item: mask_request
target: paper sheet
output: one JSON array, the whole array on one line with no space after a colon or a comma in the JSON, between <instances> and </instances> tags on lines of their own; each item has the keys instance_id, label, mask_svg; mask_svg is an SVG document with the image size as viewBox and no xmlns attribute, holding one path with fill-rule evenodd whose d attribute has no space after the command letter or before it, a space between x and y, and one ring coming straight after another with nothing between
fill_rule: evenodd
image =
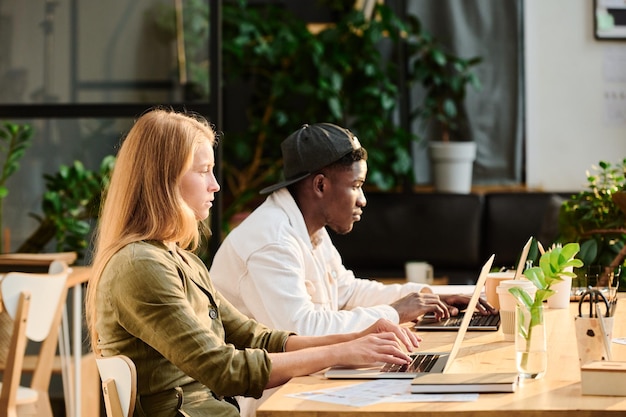
<instances>
[{"instance_id":1,"label":"paper sheet","mask_svg":"<svg viewBox=\"0 0 626 417\"><path fill-rule=\"evenodd\" d=\"M317 390L287 395L290 397L350 406L359 407L386 402L453 402L476 401L478 398L478 394L410 394L410 380L402 379L398 380L383 379L359 383L344 387Z\"/></svg>"}]
</instances>

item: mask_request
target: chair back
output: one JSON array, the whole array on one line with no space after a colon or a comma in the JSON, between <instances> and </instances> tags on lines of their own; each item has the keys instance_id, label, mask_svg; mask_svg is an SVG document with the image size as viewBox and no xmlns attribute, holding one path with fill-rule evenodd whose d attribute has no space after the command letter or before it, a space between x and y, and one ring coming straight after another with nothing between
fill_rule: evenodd
<instances>
[{"instance_id":1,"label":"chair back","mask_svg":"<svg viewBox=\"0 0 626 417\"><path fill-rule=\"evenodd\" d=\"M0 292L4 308L13 321L13 329L9 342L0 393L0 416L15 416L17 405L38 401L45 409L38 410L38 415L52 415L48 395L48 391L61 317L67 292L66 282L70 271L65 268L54 274L38 273L8 272L0 282ZM39 354L36 368L31 381L31 390L19 387L28 340L43 342L39 348Z\"/></svg>"},{"instance_id":2,"label":"chair back","mask_svg":"<svg viewBox=\"0 0 626 417\"><path fill-rule=\"evenodd\" d=\"M26 335L31 341L41 342L47 337L50 331L62 296L66 291L65 283L69 272L62 272L54 274L38 274L18 272L8 272L0 284L2 297L5 307L11 318L14 320L20 295L23 291L29 291L31 295L31 304L33 308L29 310Z\"/></svg>"},{"instance_id":3,"label":"chair back","mask_svg":"<svg viewBox=\"0 0 626 417\"><path fill-rule=\"evenodd\" d=\"M136 396L136 369L135 365L131 359L124 355L117 355L109 357L100 357L96 358L97 367L102 381L102 387L107 417L131 417L134 411Z\"/></svg>"}]
</instances>

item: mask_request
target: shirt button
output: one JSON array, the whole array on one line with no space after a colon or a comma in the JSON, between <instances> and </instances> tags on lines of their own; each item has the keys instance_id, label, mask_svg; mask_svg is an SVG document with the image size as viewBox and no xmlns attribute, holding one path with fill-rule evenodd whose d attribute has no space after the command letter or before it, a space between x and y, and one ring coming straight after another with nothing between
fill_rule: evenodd
<instances>
[{"instance_id":1,"label":"shirt button","mask_svg":"<svg viewBox=\"0 0 626 417\"><path fill-rule=\"evenodd\" d=\"M209 312L209 317L212 319L216 319L218 315L216 310L214 309L210 309Z\"/></svg>"}]
</instances>

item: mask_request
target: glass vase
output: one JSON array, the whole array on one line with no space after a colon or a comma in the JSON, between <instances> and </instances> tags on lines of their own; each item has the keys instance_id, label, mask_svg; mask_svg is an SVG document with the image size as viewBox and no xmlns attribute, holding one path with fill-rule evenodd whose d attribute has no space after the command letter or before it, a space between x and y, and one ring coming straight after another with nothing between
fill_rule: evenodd
<instances>
[{"instance_id":1,"label":"glass vase","mask_svg":"<svg viewBox=\"0 0 626 417\"><path fill-rule=\"evenodd\" d=\"M547 368L547 348L546 333L544 317L544 305L528 307L517 304L515 317L516 321L515 345L516 351L516 365L520 377L526 379L537 379L543 377Z\"/></svg>"}]
</instances>

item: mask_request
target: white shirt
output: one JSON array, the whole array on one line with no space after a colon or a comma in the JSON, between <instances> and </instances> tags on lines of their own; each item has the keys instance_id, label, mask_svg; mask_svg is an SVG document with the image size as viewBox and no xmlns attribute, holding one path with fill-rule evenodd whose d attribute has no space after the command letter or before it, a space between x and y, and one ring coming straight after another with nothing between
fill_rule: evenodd
<instances>
[{"instance_id":1,"label":"white shirt","mask_svg":"<svg viewBox=\"0 0 626 417\"><path fill-rule=\"evenodd\" d=\"M320 230L315 237L315 246L311 241L302 215L290 193L284 188L274 192L236 228L230 232L216 253L210 271L211 278L218 291L243 313L272 328L293 331L302 335L319 335L359 331L374 323L378 318L386 318L398 324L399 319L398 312L388 304L410 293L420 291L425 285L413 283L385 285L379 282L355 277L353 272L343 266L340 255L332 243L326 229ZM371 253L364 253L363 257L375 254L377 242L372 242Z\"/></svg>"}]
</instances>

